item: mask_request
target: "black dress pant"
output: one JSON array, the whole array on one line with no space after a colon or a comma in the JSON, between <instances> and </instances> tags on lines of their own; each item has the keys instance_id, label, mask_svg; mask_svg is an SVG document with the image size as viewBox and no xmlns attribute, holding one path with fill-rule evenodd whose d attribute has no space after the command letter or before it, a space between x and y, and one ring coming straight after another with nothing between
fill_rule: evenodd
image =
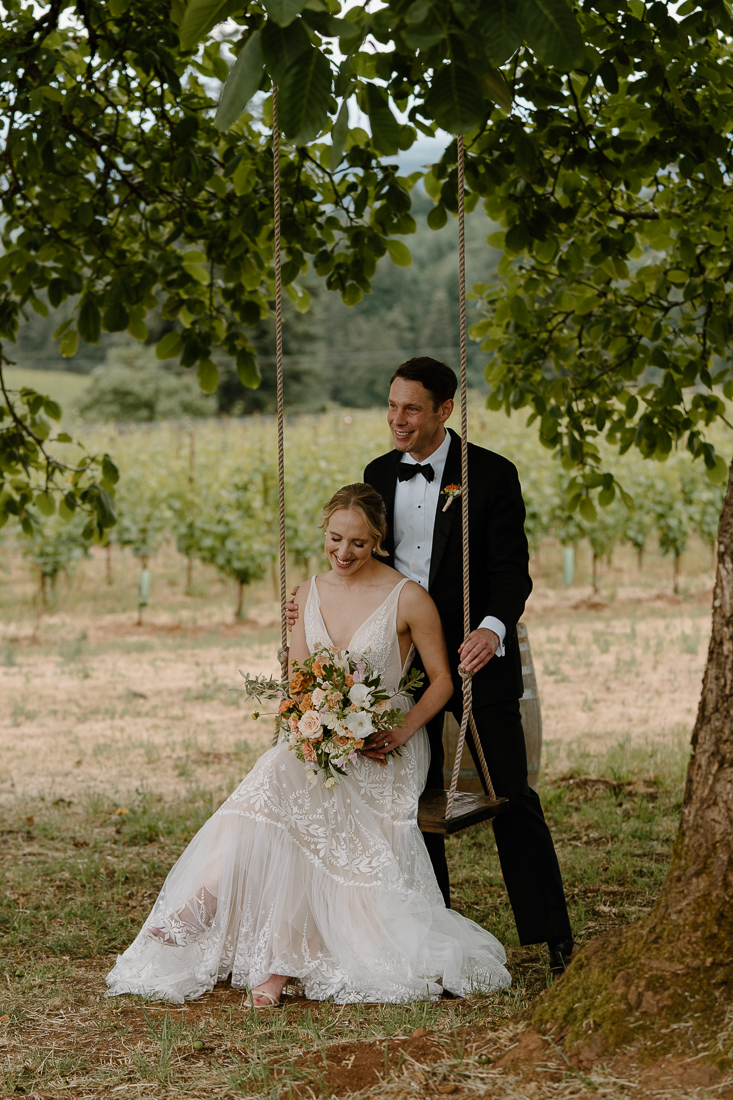
<instances>
[{"instance_id":1,"label":"black dress pant","mask_svg":"<svg viewBox=\"0 0 733 1100\"><path fill-rule=\"evenodd\" d=\"M509 799L509 809L492 821L502 872L522 945L572 937L560 870L552 838L543 814L538 794L528 785L526 750L519 701L513 700L474 709L474 718L496 794ZM428 723L431 758L426 787L442 789L444 758L442 739L444 717L442 712ZM423 834L439 885L448 906L450 902L450 888L443 835ZM475 759L475 751L469 730L467 740ZM460 722L460 710L455 715Z\"/></svg>"}]
</instances>

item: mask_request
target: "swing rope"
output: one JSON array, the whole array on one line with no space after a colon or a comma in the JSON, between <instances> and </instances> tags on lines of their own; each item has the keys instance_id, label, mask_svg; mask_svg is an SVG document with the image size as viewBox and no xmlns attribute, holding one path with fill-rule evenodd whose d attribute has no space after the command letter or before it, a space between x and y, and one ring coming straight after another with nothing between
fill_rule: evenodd
<instances>
[{"instance_id":1,"label":"swing rope","mask_svg":"<svg viewBox=\"0 0 733 1100\"><path fill-rule=\"evenodd\" d=\"M464 643L470 635L469 540L468 481L467 366L466 285L464 183L464 149L463 138L460 134L457 139L458 189L459 274L460 372L461 414L461 500L462 522ZM462 680L463 700L461 723L446 807L446 819L451 818L466 737L469 726L482 771L487 794L492 800L496 797L472 713L472 673L459 668Z\"/></svg>"},{"instance_id":2,"label":"swing rope","mask_svg":"<svg viewBox=\"0 0 733 1100\"><path fill-rule=\"evenodd\" d=\"M279 539L280 594L281 608L281 646L278 652L282 680L287 682L288 668L287 620L284 606L287 600L286 579L283 370L280 205L280 143L277 88L273 82L272 95L272 117L274 208L274 242L277 418L278 452ZM461 441L463 589L464 640L468 639L470 631L468 472L467 374L464 176L464 150L463 139L460 134L457 139L458 169L459 288L460 346ZM467 731L469 727L483 775L487 794L492 801L496 797L472 712L472 673L461 670L463 697L462 717L446 808L446 820L451 818ZM273 745L277 744L279 733L273 736Z\"/></svg>"},{"instance_id":3,"label":"swing rope","mask_svg":"<svg viewBox=\"0 0 733 1100\"><path fill-rule=\"evenodd\" d=\"M289 655L285 606L287 599L286 578L285 504L284 453L284 392L283 369L281 250L280 229L280 142L278 112L277 87L273 82L272 93L272 132L273 154L275 307L276 357L276 409L278 452L279 543L280 600L281 608L281 646L278 652L282 681L287 683ZM278 743L279 734L277 730L273 737L273 746Z\"/></svg>"}]
</instances>

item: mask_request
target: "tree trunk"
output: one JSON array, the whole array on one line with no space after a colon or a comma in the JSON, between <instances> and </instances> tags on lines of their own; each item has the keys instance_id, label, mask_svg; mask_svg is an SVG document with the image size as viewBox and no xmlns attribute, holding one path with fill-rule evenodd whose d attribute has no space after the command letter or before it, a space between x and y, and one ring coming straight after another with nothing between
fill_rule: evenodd
<instances>
[{"instance_id":1,"label":"tree trunk","mask_svg":"<svg viewBox=\"0 0 733 1100\"><path fill-rule=\"evenodd\" d=\"M192 579L193 561L192 557L188 557L187 560L186 581L185 590L187 594L189 593L192 585Z\"/></svg>"},{"instance_id":2,"label":"tree trunk","mask_svg":"<svg viewBox=\"0 0 733 1100\"><path fill-rule=\"evenodd\" d=\"M732 464L718 532L718 551L710 646L688 768L680 825L672 854L671 865L652 915L620 932L591 942L577 957L562 980L541 1000L533 1019L535 1026L569 1024L567 1043L584 1045L594 1059L620 1046L655 1034L659 1055L681 1043L690 1051L692 1036L712 1036L733 1000L733 713L733 468Z\"/></svg>"},{"instance_id":3,"label":"tree trunk","mask_svg":"<svg viewBox=\"0 0 733 1100\"><path fill-rule=\"evenodd\" d=\"M594 594L597 595L599 591L598 578L599 555L593 549L592 560L592 585Z\"/></svg>"},{"instance_id":4,"label":"tree trunk","mask_svg":"<svg viewBox=\"0 0 733 1100\"><path fill-rule=\"evenodd\" d=\"M643 568L644 546L640 546L636 548L637 552L637 557L638 569L641 574Z\"/></svg>"},{"instance_id":5,"label":"tree trunk","mask_svg":"<svg viewBox=\"0 0 733 1100\"><path fill-rule=\"evenodd\" d=\"M240 622L242 618L243 605L244 601L244 591L245 587L244 582L238 578L236 579L237 591L237 600L235 612L235 622Z\"/></svg>"},{"instance_id":6,"label":"tree trunk","mask_svg":"<svg viewBox=\"0 0 733 1100\"><path fill-rule=\"evenodd\" d=\"M681 553L675 552L674 556L673 571L673 591L675 595L679 595L680 583L681 559Z\"/></svg>"},{"instance_id":7,"label":"tree trunk","mask_svg":"<svg viewBox=\"0 0 733 1100\"><path fill-rule=\"evenodd\" d=\"M112 577L112 545L111 541L108 541L106 547L106 582L108 586L111 586L113 582Z\"/></svg>"}]
</instances>

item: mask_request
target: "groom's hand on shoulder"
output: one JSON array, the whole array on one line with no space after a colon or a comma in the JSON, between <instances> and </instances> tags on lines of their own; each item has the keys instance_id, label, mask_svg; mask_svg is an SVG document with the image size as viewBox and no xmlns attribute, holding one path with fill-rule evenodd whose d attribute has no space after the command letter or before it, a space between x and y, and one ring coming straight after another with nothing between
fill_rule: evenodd
<instances>
[{"instance_id":1,"label":"groom's hand on shoulder","mask_svg":"<svg viewBox=\"0 0 733 1100\"><path fill-rule=\"evenodd\" d=\"M298 608L293 598L291 600L285 603L285 613L287 622L288 630L292 632L294 625L298 618ZM295 598L300 586L296 586L292 591L291 595Z\"/></svg>"},{"instance_id":2,"label":"groom's hand on shoulder","mask_svg":"<svg viewBox=\"0 0 733 1100\"><path fill-rule=\"evenodd\" d=\"M475 673L485 666L494 655L501 644L499 637L493 630L483 627L475 630L470 633L467 641L460 646L458 651L461 658L461 665L468 671Z\"/></svg>"}]
</instances>

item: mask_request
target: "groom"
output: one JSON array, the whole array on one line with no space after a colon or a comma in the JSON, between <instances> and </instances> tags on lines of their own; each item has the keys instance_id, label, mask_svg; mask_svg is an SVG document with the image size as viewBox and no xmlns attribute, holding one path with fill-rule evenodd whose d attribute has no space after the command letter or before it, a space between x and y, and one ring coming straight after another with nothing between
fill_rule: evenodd
<instances>
[{"instance_id":1,"label":"groom","mask_svg":"<svg viewBox=\"0 0 733 1100\"><path fill-rule=\"evenodd\" d=\"M496 794L509 798L509 811L493 820L497 849L521 944L548 942L551 970L561 973L569 963L573 942L561 876L553 842L536 792L527 784L527 763L519 700L523 692L520 651L515 628L532 587L528 571L528 548L524 530L525 511L516 467L502 456L469 443L470 616L472 631L463 645L461 500L445 490L461 483L461 447L459 435L444 427L453 410L457 379L451 368L429 357L411 359L398 368L391 380L387 418L396 449L368 464L363 477L385 499L389 525L386 562L427 589L438 607L447 642L455 690L448 707L460 722L463 696L458 663L473 672L473 714ZM443 789L443 713L427 724L432 756L426 787ZM443 836L423 834L446 904L450 906L450 890Z\"/></svg>"}]
</instances>

